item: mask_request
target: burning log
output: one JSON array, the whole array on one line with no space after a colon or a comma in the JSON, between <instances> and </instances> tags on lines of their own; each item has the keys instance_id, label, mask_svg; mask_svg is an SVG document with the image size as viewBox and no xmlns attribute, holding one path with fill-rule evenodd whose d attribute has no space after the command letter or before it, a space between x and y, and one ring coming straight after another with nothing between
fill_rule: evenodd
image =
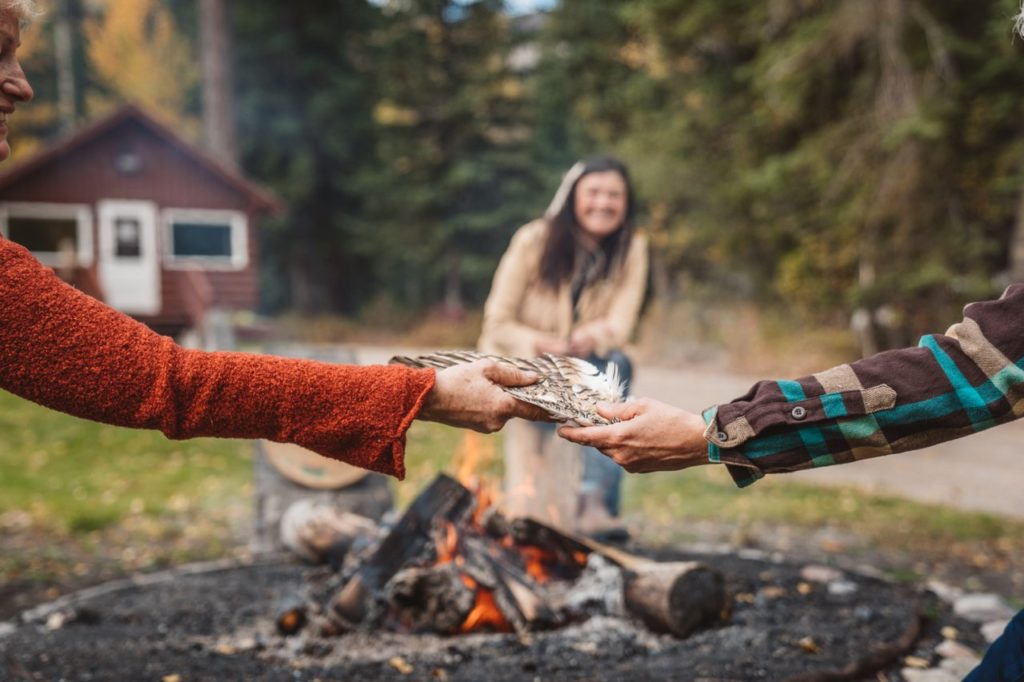
<instances>
[{"instance_id":1,"label":"burning log","mask_svg":"<svg viewBox=\"0 0 1024 682\"><path fill-rule=\"evenodd\" d=\"M474 493L448 476L440 475L419 495L395 526L369 551L357 555L330 590L329 622L338 630L390 624L406 631L448 634L484 629L515 633L525 641L533 631L563 624L590 613L591 604L574 599L570 585L579 580L590 555L601 555L616 580L607 584L615 601L604 604L606 611L635 616L650 628L683 637L724 615L726 607L724 580L718 572L698 562L658 563L550 526L531 518L506 522L498 514L477 513ZM311 524L332 532L345 524Z\"/></svg>"},{"instance_id":2,"label":"burning log","mask_svg":"<svg viewBox=\"0 0 1024 682\"><path fill-rule=\"evenodd\" d=\"M438 634L452 634L457 632L472 610L476 601L475 590L464 581L459 571L451 564L440 564L425 568L411 568L400 571L389 583L387 599L392 608L392 613L404 629L414 632L434 632Z\"/></svg>"},{"instance_id":3,"label":"burning log","mask_svg":"<svg viewBox=\"0 0 1024 682\"><path fill-rule=\"evenodd\" d=\"M523 638L529 630L558 624L562 620L546 603L541 586L517 565L518 555L507 549L488 543L484 538L468 537L464 542L467 569L479 583L494 593L497 604L518 635Z\"/></svg>"},{"instance_id":4,"label":"burning log","mask_svg":"<svg viewBox=\"0 0 1024 682\"><path fill-rule=\"evenodd\" d=\"M452 478L442 474L437 477L414 501L402 517L380 543L372 554L363 561L355 573L331 602L331 612L345 623L354 625L362 622L367 616L375 594L400 570L432 549L433 528L442 523L457 524L463 520L472 509L474 502L472 493Z\"/></svg>"},{"instance_id":5,"label":"burning log","mask_svg":"<svg viewBox=\"0 0 1024 682\"><path fill-rule=\"evenodd\" d=\"M533 519L518 519L515 524L519 537L542 537L563 547L564 551L587 551L599 554L622 568L625 572L623 596L626 609L653 630L670 633L681 638L687 637L698 628L720 619L727 609L727 603L723 576L717 571L697 562L656 562L592 540L549 527Z\"/></svg>"},{"instance_id":6,"label":"burning log","mask_svg":"<svg viewBox=\"0 0 1024 682\"><path fill-rule=\"evenodd\" d=\"M306 604L303 598L292 595L280 603L277 608L277 615L275 619L275 624L278 632L286 636L295 634L304 627L307 621Z\"/></svg>"}]
</instances>

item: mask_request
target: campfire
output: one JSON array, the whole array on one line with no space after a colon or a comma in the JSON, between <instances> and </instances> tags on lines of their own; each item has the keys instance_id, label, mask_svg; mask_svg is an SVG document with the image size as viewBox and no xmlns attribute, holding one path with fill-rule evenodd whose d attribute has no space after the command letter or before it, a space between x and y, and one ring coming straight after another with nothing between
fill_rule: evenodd
<instances>
[{"instance_id":1,"label":"campfire","mask_svg":"<svg viewBox=\"0 0 1024 682\"><path fill-rule=\"evenodd\" d=\"M459 476L468 486L443 473L434 479L390 528L373 527L360 517L336 514L331 523L310 523L315 530L306 540L340 568L324 593L296 599L278 617L279 630L287 634L310 624L322 634L340 634L357 630L385 630L394 632L451 635L478 631L513 632L525 641L534 632L576 623L598 614L637 618L655 632L667 632L681 638L728 616L725 582L721 573L699 562L656 562L596 542L532 518L506 518L494 503L495 492L473 474L476 456L464 456ZM341 551L363 544L362 551Z\"/></svg>"},{"instance_id":2,"label":"campfire","mask_svg":"<svg viewBox=\"0 0 1024 682\"><path fill-rule=\"evenodd\" d=\"M910 587L822 565L800 565L751 549L648 548L657 561L580 538L549 519L509 518L499 511L499 495L474 477L480 467L464 457L457 476L438 475L394 522L382 524L311 501L280 526L324 564L308 568L275 554L250 563L185 566L86 589L23 613L16 623L0 624L0 678L77 679L85 669L96 682L130 679L336 679L393 682L415 679L516 681L521 679L654 680L701 679L806 681L866 679L876 671L898 669L901 654L931 651L949 627L968 632L950 609Z\"/></svg>"}]
</instances>

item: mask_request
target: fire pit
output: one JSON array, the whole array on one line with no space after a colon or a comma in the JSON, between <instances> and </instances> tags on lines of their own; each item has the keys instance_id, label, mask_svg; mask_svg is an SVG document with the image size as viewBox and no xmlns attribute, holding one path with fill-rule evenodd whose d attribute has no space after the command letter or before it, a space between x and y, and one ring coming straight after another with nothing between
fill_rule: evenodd
<instances>
[{"instance_id":1,"label":"fire pit","mask_svg":"<svg viewBox=\"0 0 1024 682\"><path fill-rule=\"evenodd\" d=\"M283 556L252 563L191 566L93 588L26 612L17 623L0 625L0 679L89 680L167 679L172 680L507 680L540 679L617 680L861 680L892 664L913 647L921 632L922 613L940 615L949 609L925 592L833 567L792 565L764 555L643 550L614 551L535 522L506 523L480 517L460 484L441 476L377 542L346 560L343 570L302 566ZM543 566L542 579L531 562Z\"/></svg>"},{"instance_id":2,"label":"fire pit","mask_svg":"<svg viewBox=\"0 0 1024 682\"><path fill-rule=\"evenodd\" d=\"M330 569L303 567L284 558L250 565L199 567L123 582L80 593L30 611L0 637L0 672L5 679L121 681L179 676L179 680L405 680L416 679L475 680L571 679L604 680L857 680L893 661L912 646L919 630L919 611L938 608L915 590L846 572L828 586L808 580L806 567L729 555L662 554L659 559L701 562L718 567L727 578L727 590L735 597L731 619L682 639L653 632L634 619L600 616L555 630L536 632L527 640L508 632L449 636L356 631L342 636L323 636L306 627L294 636L280 635L271 613L293 594L311 584L325 586L336 576Z\"/></svg>"}]
</instances>

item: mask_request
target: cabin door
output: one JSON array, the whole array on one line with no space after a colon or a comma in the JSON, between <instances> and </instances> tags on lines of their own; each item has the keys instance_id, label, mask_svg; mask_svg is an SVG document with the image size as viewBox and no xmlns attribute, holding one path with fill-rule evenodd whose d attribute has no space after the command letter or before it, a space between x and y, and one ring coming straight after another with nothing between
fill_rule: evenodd
<instances>
[{"instance_id":1,"label":"cabin door","mask_svg":"<svg viewBox=\"0 0 1024 682\"><path fill-rule=\"evenodd\" d=\"M113 307L129 314L150 315L158 313L161 307L160 276L160 260L158 252L156 204L144 201L108 200L98 203L99 254L98 265L99 276L106 302Z\"/></svg>"}]
</instances>

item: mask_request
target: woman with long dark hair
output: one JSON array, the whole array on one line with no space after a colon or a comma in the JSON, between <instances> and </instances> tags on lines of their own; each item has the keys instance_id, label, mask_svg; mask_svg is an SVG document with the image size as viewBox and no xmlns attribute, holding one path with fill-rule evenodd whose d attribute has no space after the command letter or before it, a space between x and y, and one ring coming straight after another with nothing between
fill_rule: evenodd
<instances>
[{"instance_id":1,"label":"woman with long dark hair","mask_svg":"<svg viewBox=\"0 0 1024 682\"><path fill-rule=\"evenodd\" d=\"M635 199L626 165L612 157L598 156L579 161L568 171L543 217L517 230L496 272L486 305L480 350L526 358L549 352L588 359L604 369L611 363L627 381L632 369L623 349L634 331L646 287L648 259L646 239L635 230ZM542 509L548 520L610 539L624 535L625 528L613 518L618 515L621 470L598 452L565 451L569 446L555 438L553 428L511 423L506 436L506 496L510 513L538 513L530 499L555 500L555 510ZM563 494L582 475L581 497ZM533 475L543 469L545 476Z\"/></svg>"}]
</instances>

